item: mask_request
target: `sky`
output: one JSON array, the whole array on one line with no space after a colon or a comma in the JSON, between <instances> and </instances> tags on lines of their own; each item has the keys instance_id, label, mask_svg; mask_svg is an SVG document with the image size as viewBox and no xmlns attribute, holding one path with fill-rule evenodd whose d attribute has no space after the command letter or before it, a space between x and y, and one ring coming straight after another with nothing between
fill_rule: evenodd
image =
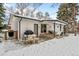
<instances>
[{"instance_id":1,"label":"sky","mask_svg":"<svg viewBox=\"0 0 79 59\"><path fill-rule=\"evenodd\" d=\"M46 3L42 4L39 8L36 9L44 13L47 12L51 15L49 16L52 17L53 19L57 19L56 18L57 12L56 14L57 10L58 12L59 4L54 3L56 4L53 3L53 7L51 7L52 3ZM4 5L8 6L6 7L11 7L15 8L16 7L15 3L8 3Z\"/></svg>"},{"instance_id":2,"label":"sky","mask_svg":"<svg viewBox=\"0 0 79 59\"><path fill-rule=\"evenodd\" d=\"M58 3L44 3L38 8L36 9L44 13L47 12L49 13L51 18L53 19L57 19L56 16L57 18L57 13L56 13L58 10L60 4ZM15 10L16 4L14 3L6 3L5 5L8 7L13 7ZM79 20L79 16L77 16L78 21ZM53 7L50 6L53 4Z\"/></svg>"}]
</instances>

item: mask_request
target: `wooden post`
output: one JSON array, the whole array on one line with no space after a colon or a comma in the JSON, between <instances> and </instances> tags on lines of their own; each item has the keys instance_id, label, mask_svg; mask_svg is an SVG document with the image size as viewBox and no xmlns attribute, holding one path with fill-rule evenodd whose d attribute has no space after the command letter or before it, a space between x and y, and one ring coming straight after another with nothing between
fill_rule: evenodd
<instances>
[{"instance_id":1,"label":"wooden post","mask_svg":"<svg viewBox=\"0 0 79 59\"><path fill-rule=\"evenodd\" d=\"M16 31L16 39L18 39L18 31Z\"/></svg>"},{"instance_id":2,"label":"wooden post","mask_svg":"<svg viewBox=\"0 0 79 59\"><path fill-rule=\"evenodd\" d=\"M4 37L5 37L4 40L7 40L7 32L5 32Z\"/></svg>"},{"instance_id":3,"label":"wooden post","mask_svg":"<svg viewBox=\"0 0 79 59\"><path fill-rule=\"evenodd\" d=\"M75 20L74 31L74 36L76 36L77 27L76 26L76 22Z\"/></svg>"},{"instance_id":4,"label":"wooden post","mask_svg":"<svg viewBox=\"0 0 79 59\"><path fill-rule=\"evenodd\" d=\"M64 24L64 36L66 33L66 27L65 29L66 26Z\"/></svg>"}]
</instances>

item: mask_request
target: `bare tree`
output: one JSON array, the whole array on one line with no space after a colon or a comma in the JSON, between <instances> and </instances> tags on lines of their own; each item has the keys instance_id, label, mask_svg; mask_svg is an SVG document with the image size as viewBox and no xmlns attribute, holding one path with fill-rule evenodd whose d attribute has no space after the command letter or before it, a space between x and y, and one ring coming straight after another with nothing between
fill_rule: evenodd
<instances>
[{"instance_id":1,"label":"bare tree","mask_svg":"<svg viewBox=\"0 0 79 59\"><path fill-rule=\"evenodd\" d=\"M37 18L40 19L43 17L43 13L41 12L37 12L36 15Z\"/></svg>"},{"instance_id":2,"label":"bare tree","mask_svg":"<svg viewBox=\"0 0 79 59\"><path fill-rule=\"evenodd\" d=\"M42 5L42 3L33 3L31 4L33 8L33 9L31 13L31 16L33 16L33 12L36 12L34 11Z\"/></svg>"},{"instance_id":3,"label":"bare tree","mask_svg":"<svg viewBox=\"0 0 79 59\"><path fill-rule=\"evenodd\" d=\"M45 19L46 19L50 16L48 12L45 12Z\"/></svg>"},{"instance_id":4,"label":"bare tree","mask_svg":"<svg viewBox=\"0 0 79 59\"><path fill-rule=\"evenodd\" d=\"M56 6L61 4L59 3L52 3L50 7L55 7Z\"/></svg>"},{"instance_id":5,"label":"bare tree","mask_svg":"<svg viewBox=\"0 0 79 59\"><path fill-rule=\"evenodd\" d=\"M31 4L27 3L16 3L16 7L20 10L21 14L22 16L23 14L23 10L29 6Z\"/></svg>"},{"instance_id":6,"label":"bare tree","mask_svg":"<svg viewBox=\"0 0 79 59\"><path fill-rule=\"evenodd\" d=\"M16 7L20 10L22 16L23 14L23 10L29 6L34 8L33 9L31 13L31 16L35 16L33 14L34 11L42 5L42 3L16 3Z\"/></svg>"},{"instance_id":7,"label":"bare tree","mask_svg":"<svg viewBox=\"0 0 79 59\"><path fill-rule=\"evenodd\" d=\"M33 12L43 4L41 3L33 3L32 6L34 8L32 12Z\"/></svg>"}]
</instances>

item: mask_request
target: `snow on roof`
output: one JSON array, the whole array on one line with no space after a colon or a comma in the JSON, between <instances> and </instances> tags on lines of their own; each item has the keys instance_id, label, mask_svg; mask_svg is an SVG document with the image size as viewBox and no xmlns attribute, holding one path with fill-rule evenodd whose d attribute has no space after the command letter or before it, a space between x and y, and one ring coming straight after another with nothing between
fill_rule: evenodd
<instances>
[{"instance_id":1,"label":"snow on roof","mask_svg":"<svg viewBox=\"0 0 79 59\"><path fill-rule=\"evenodd\" d=\"M43 19L45 18L39 19L35 17L28 16L24 16L12 13L10 13L16 17L29 19L37 21L57 21L65 24L69 24L67 22L60 20L56 19L48 18L48 20Z\"/></svg>"}]
</instances>

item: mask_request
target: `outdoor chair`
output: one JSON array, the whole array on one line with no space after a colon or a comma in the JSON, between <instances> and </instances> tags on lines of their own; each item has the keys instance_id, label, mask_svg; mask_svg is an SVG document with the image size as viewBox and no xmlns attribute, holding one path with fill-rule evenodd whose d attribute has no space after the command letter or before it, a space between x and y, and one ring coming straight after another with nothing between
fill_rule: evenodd
<instances>
[{"instance_id":1,"label":"outdoor chair","mask_svg":"<svg viewBox=\"0 0 79 59\"><path fill-rule=\"evenodd\" d=\"M38 43L39 39L40 38L37 38L35 34L31 34L33 35L28 35L28 38L25 40L27 44L33 44Z\"/></svg>"}]
</instances>

